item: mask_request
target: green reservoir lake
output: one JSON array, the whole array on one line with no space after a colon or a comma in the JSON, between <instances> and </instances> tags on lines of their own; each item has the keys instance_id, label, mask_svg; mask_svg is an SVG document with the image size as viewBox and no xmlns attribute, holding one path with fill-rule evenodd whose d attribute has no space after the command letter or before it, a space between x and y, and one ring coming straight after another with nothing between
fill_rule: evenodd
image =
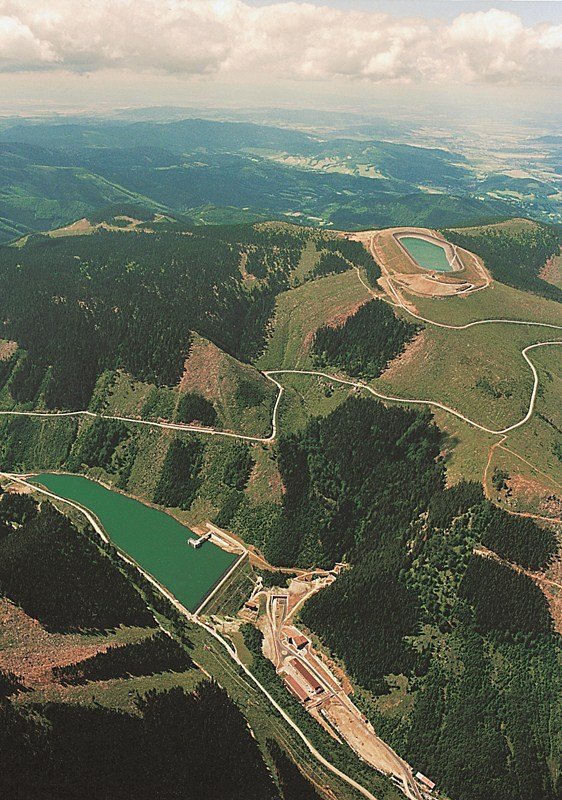
<instances>
[{"instance_id":1,"label":"green reservoir lake","mask_svg":"<svg viewBox=\"0 0 562 800\"><path fill-rule=\"evenodd\" d=\"M444 248L439 245L417 237L409 236L404 236L399 239L400 242L419 265L424 268L441 272L446 272L451 271L451 266L448 262Z\"/></svg>"},{"instance_id":2,"label":"green reservoir lake","mask_svg":"<svg viewBox=\"0 0 562 800\"><path fill-rule=\"evenodd\" d=\"M205 597L239 556L225 551L208 540L196 549L188 545L188 538L198 538L193 532L168 514L111 490L90 479L77 475L47 473L38 475L31 480L63 498L73 501L92 512L97 518L113 543L173 594L188 610L195 611Z\"/></svg>"}]
</instances>

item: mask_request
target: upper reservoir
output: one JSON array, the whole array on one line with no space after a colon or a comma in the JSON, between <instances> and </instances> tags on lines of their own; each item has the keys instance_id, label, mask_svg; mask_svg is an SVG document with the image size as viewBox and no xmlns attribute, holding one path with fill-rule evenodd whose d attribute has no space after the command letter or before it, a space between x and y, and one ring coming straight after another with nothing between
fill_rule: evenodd
<instances>
[{"instance_id":1,"label":"upper reservoir","mask_svg":"<svg viewBox=\"0 0 562 800\"><path fill-rule=\"evenodd\" d=\"M445 250L443 247L430 241L414 236L399 237L399 241L417 263L424 268L441 272L447 272L453 270L447 258Z\"/></svg>"},{"instance_id":2,"label":"upper reservoir","mask_svg":"<svg viewBox=\"0 0 562 800\"><path fill-rule=\"evenodd\" d=\"M97 518L113 543L136 562L170 592L190 611L196 610L205 597L239 556L225 551L208 540L196 549L188 545L188 539L197 537L193 532L168 514L104 487L96 482L81 476L49 473L36 476L33 481L61 497L75 502L92 512Z\"/></svg>"}]
</instances>

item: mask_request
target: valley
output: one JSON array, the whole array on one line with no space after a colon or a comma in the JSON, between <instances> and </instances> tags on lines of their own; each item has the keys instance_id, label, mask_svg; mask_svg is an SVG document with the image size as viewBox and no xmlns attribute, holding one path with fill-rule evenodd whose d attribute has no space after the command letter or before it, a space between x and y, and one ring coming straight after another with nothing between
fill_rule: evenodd
<instances>
[{"instance_id":1,"label":"valley","mask_svg":"<svg viewBox=\"0 0 562 800\"><path fill-rule=\"evenodd\" d=\"M424 453L421 480L434 482L436 495L443 491L437 432L429 417L395 407L428 407L451 440L455 479L445 492L454 492L459 479L483 478L486 495L505 507L501 514L559 524L559 514L541 510L541 492L557 490L561 473L544 447L530 460L524 457L529 425L554 407L556 394L550 391L559 358L549 356L561 342L557 303L496 283L480 259L466 250L454 251L464 269L473 270L470 283L455 284L454 296L443 296L437 287L403 282L417 263L387 260L385 248L375 243L386 233L368 231L347 239L289 229L266 229L277 253L277 284L250 267L252 250L245 250L240 275L251 293L268 288L271 320L263 351L248 364L230 340L230 354L218 346L209 318L190 335L188 349L177 360L175 387L124 370L119 356L113 363L104 356L92 374L91 398L86 409L57 408L51 365L36 385L34 400L16 400L11 385L30 357L16 344L4 347L5 373L0 412L11 444L4 451L3 481L41 492L41 485L87 518L108 545L111 541L203 640L215 639L219 662L231 660L304 744L310 756L337 780L366 797L394 797L392 784L380 783L362 765L363 761L393 779L409 798L427 797L427 786L402 759L402 753L426 774L437 775L426 755L419 760L381 712L374 686L393 670L381 666L381 679L368 679L351 639L345 647L319 624L318 609L352 582L357 593L365 579L355 560L368 541L360 511L343 513L360 526L353 535L336 517L326 526L318 499L309 498L312 519L298 511L299 481L326 479L291 475L289 449L319 448L328 465L341 457L357 459L347 451L362 427L365 447L386 424L366 422L372 414L386 414L399 451L404 437L420 435L428 440L404 451L398 460ZM373 324L395 329L396 347L372 373L347 371L348 360L319 366L318 331L333 330L333 344L368 306L374 310ZM409 647L398 643L404 634L414 635L407 598L421 568L404 562L407 588L388 575L378 577L405 607L389 649L399 648L395 668L408 672ZM483 556L469 524L452 574ZM506 455L510 459L509 498L493 494ZM428 490L419 485L420 498L406 501L404 522L418 527L421 496ZM289 581L277 568L306 570L314 565L322 569L307 587L303 573ZM321 652L326 646L346 655L336 678ZM255 232L220 231L219 242L253 242ZM532 476L539 489L518 494L513 475ZM188 538L210 533L229 553L206 540L197 548L188 546ZM318 654L310 643L304 657L290 640L297 640L318 637ZM555 585L545 559L535 585ZM350 471L368 467L370 476L377 474L366 451ZM476 495L458 509L461 518L482 501ZM281 677L309 714L289 703ZM263 572L271 588L252 577L249 562ZM263 653L253 640L256 624L265 634ZM375 527L392 536L384 510ZM330 566L343 561L348 569L334 579ZM318 699L310 697L317 688L305 675L321 675ZM342 738L360 758L356 763L342 749ZM493 292L502 298L502 316L497 315ZM511 573L512 559L503 557L499 566ZM318 495L334 493L331 477ZM356 687L358 705L348 698L349 685ZM58 426L59 456L50 443ZM129 494L156 505L153 509L125 496ZM265 654L274 664L273 674L261 662ZM239 309L248 301L240 294L233 299ZM443 593L458 592L458 577ZM323 260L332 272L315 274ZM531 592L536 575L524 573ZM466 360L471 350L480 353L477 361ZM155 236L124 231L118 236ZM43 441L43 456L38 460L37 443ZM40 471L31 484L23 476ZM376 399L386 404L375 412Z\"/></svg>"},{"instance_id":2,"label":"valley","mask_svg":"<svg viewBox=\"0 0 562 800\"><path fill-rule=\"evenodd\" d=\"M562 800L562 147L559 87L562 71L561 5L527 0L290 0L141 0L0 0L0 546L0 800Z\"/></svg>"}]
</instances>

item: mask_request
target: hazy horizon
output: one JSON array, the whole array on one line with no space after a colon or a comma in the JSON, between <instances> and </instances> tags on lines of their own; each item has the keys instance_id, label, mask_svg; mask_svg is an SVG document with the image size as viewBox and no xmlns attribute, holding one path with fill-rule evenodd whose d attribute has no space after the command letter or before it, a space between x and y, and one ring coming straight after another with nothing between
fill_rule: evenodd
<instances>
[{"instance_id":1,"label":"hazy horizon","mask_svg":"<svg viewBox=\"0 0 562 800\"><path fill-rule=\"evenodd\" d=\"M3 115L64 114L105 114L116 109L161 106L211 108L307 108L348 110L390 116L396 113L475 115L515 122L529 115L536 120L555 120L562 66L562 13L559 2L478 2L450 0L380 2L329 0L314 3L228 0L172 0L164 3L157 0L82 2L80 16L71 0L55 0L48 6L35 0L0 0L0 105Z\"/></svg>"}]
</instances>

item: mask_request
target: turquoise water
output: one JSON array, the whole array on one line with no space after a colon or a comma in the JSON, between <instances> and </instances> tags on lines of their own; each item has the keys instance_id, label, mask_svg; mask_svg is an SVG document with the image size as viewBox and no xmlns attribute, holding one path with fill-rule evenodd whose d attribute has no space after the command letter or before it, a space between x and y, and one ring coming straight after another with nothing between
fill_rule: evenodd
<instances>
[{"instance_id":1,"label":"turquoise water","mask_svg":"<svg viewBox=\"0 0 562 800\"><path fill-rule=\"evenodd\" d=\"M406 249L417 263L424 268L441 272L446 272L451 271L451 267L447 259L444 248L437 244L412 236L400 237L400 242Z\"/></svg>"},{"instance_id":2,"label":"turquoise water","mask_svg":"<svg viewBox=\"0 0 562 800\"><path fill-rule=\"evenodd\" d=\"M96 516L114 544L129 556L166 588L190 611L194 611L237 558L236 554L228 553L207 540L197 549L188 545L188 538L197 538L193 532L168 514L145 505L138 501L106 488L96 482L81 476L49 473L39 475L32 480L65 499L71 500L88 509Z\"/></svg>"}]
</instances>

